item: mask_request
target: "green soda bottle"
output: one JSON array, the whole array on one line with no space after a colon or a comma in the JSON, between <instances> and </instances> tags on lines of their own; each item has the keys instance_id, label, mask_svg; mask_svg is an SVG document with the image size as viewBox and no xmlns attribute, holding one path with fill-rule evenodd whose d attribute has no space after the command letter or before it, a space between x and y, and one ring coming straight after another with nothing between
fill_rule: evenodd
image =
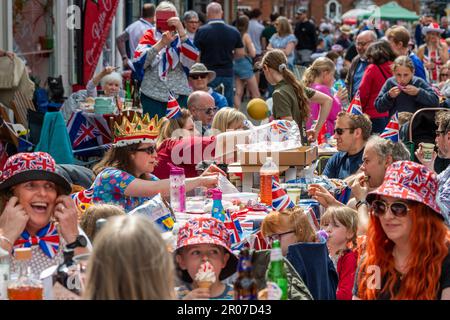
<instances>
[{"instance_id":1,"label":"green soda bottle","mask_svg":"<svg viewBox=\"0 0 450 320\"><path fill-rule=\"evenodd\" d=\"M126 83L125 101L124 105L124 109L127 110L131 110L133 106L133 102L131 93L131 89L130 80L127 80Z\"/></svg>"},{"instance_id":2,"label":"green soda bottle","mask_svg":"<svg viewBox=\"0 0 450 320\"><path fill-rule=\"evenodd\" d=\"M267 277L268 299L271 300L288 300L288 284L287 275L284 266L282 253L279 240L275 240L272 245L272 248L270 258L270 262Z\"/></svg>"}]
</instances>

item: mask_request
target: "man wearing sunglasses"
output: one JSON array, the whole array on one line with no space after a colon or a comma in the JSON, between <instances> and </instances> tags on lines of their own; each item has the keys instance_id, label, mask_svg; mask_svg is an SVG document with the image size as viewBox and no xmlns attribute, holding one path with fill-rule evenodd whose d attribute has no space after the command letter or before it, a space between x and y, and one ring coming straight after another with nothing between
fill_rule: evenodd
<instances>
[{"instance_id":1,"label":"man wearing sunglasses","mask_svg":"<svg viewBox=\"0 0 450 320\"><path fill-rule=\"evenodd\" d=\"M364 148L368 139L370 136L372 125L370 119L367 115L355 115L344 112L340 112L337 117L334 131L337 144L337 149L339 152L333 155L328 161L323 172L328 178L332 178L343 179L353 174L358 170L362 163L362 159Z\"/></svg>"},{"instance_id":2,"label":"man wearing sunglasses","mask_svg":"<svg viewBox=\"0 0 450 320\"><path fill-rule=\"evenodd\" d=\"M421 145L415 154L419 161L430 169L434 171L435 166L434 166L437 156L444 159L450 159L450 111L447 110L441 111L436 114L436 124L437 126L435 142L439 152L434 152L433 156L431 161L425 161L422 148ZM450 217L449 219L450 211L450 165L438 175L439 191L437 201L446 218L447 224L450 224Z\"/></svg>"},{"instance_id":3,"label":"man wearing sunglasses","mask_svg":"<svg viewBox=\"0 0 450 320\"><path fill-rule=\"evenodd\" d=\"M188 108L191 113L198 132L200 132L204 135L211 125L213 119L218 109L215 105L214 99L209 93L202 91L195 91L189 95L188 102L187 101Z\"/></svg>"},{"instance_id":4,"label":"man wearing sunglasses","mask_svg":"<svg viewBox=\"0 0 450 320\"><path fill-rule=\"evenodd\" d=\"M213 81L216 77L216 72L207 69L205 65L201 63L195 63L191 68L189 72L189 84L193 91L203 91L209 93L214 99L216 107L221 108L228 106L228 103L225 97L221 94L213 90L213 88L209 87L208 84Z\"/></svg>"}]
</instances>

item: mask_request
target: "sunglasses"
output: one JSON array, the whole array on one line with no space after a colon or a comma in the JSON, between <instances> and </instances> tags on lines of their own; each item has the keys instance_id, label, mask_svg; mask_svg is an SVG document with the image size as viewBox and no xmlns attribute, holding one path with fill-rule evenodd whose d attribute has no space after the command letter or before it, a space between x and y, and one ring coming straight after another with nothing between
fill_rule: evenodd
<instances>
[{"instance_id":1,"label":"sunglasses","mask_svg":"<svg viewBox=\"0 0 450 320\"><path fill-rule=\"evenodd\" d=\"M203 109L199 108L198 109L202 111L206 114L208 115L215 114L217 112L218 108L216 107L208 107Z\"/></svg>"},{"instance_id":2,"label":"sunglasses","mask_svg":"<svg viewBox=\"0 0 450 320\"><path fill-rule=\"evenodd\" d=\"M154 146L150 146L150 147L142 149L138 149L135 151L139 152L138 151L147 153L149 155L154 154L152 153L156 152L156 147Z\"/></svg>"},{"instance_id":3,"label":"sunglasses","mask_svg":"<svg viewBox=\"0 0 450 320\"><path fill-rule=\"evenodd\" d=\"M283 235L294 233L296 232L292 230L292 231L285 232L283 233L273 234L269 236L266 237L269 244L271 244L276 240L278 240L279 241Z\"/></svg>"},{"instance_id":4,"label":"sunglasses","mask_svg":"<svg viewBox=\"0 0 450 320\"><path fill-rule=\"evenodd\" d=\"M335 128L334 130L334 134L341 135L343 134L345 130L349 130L353 131L355 129L351 128Z\"/></svg>"},{"instance_id":5,"label":"sunglasses","mask_svg":"<svg viewBox=\"0 0 450 320\"><path fill-rule=\"evenodd\" d=\"M399 217L405 217L408 212L410 209L409 208L405 203L401 202L394 202L390 204L389 204L382 200L374 200L371 205L371 208L374 215L378 217L382 216L386 213L389 208L391 212L392 212L394 216Z\"/></svg>"},{"instance_id":6,"label":"sunglasses","mask_svg":"<svg viewBox=\"0 0 450 320\"><path fill-rule=\"evenodd\" d=\"M190 75L189 77L193 79L194 80L203 79L207 78L208 75L206 74L198 74L196 75Z\"/></svg>"}]
</instances>

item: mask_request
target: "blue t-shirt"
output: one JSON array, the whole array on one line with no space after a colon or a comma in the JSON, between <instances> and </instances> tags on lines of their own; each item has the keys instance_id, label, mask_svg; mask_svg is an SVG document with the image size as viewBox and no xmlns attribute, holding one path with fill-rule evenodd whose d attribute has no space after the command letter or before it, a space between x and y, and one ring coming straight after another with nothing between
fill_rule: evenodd
<instances>
[{"instance_id":1,"label":"blue t-shirt","mask_svg":"<svg viewBox=\"0 0 450 320\"><path fill-rule=\"evenodd\" d=\"M426 74L422 61L414 53L410 53L409 57L412 61L414 65L415 71L415 76L423 79L423 80L427 81Z\"/></svg>"},{"instance_id":2,"label":"blue t-shirt","mask_svg":"<svg viewBox=\"0 0 450 320\"><path fill-rule=\"evenodd\" d=\"M353 174L359 169L363 161L363 157L364 147L361 151L354 155L350 156L345 152L339 152L333 155L328 161L322 174L326 176L331 179L344 179Z\"/></svg>"},{"instance_id":3,"label":"blue t-shirt","mask_svg":"<svg viewBox=\"0 0 450 320\"><path fill-rule=\"evenodd\" d=\"M294 43L294 45L297 45L298 41L294 34L290 34L286 36L280 37L277 32L270 38L269 42L273 48L278 49L285 49L290 42ZM289 56L287 58L288 63L292 68L294 65L295 53L294 49Z\"/></svg>"},{"instance_id":4,"label":"blue t-shirt","mask_svg":"<svg viewBox=\"0 0 450 320\"><path fill-rule=\"evenodd\" d=\"M194 40L194 44L201 52L200 62L204 64L209 70L215 71L218 77L233 77L233 70L234 50L238 48L243 48L243 43L239 31L234 27L227 25L223 20L211 19L208 23L197 30Z\"/></svg>"},{"instance_id":5,"label":"blue t-shirt","mask_svg":"<svg viewBox=\"0 0 450 320\"><path fill-rule=\"evenodd\" d=\"M208 93L213 97L215 102L215 106L219 108L220 109L228 106L228 103L225 97L219 93L215 91L211 88L210 87Z\"/></svg>"}]
</instances>

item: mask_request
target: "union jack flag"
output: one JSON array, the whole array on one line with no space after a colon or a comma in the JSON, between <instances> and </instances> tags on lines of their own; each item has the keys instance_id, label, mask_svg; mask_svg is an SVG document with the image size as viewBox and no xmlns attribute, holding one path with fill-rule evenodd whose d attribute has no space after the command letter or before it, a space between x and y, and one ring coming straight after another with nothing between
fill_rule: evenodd
<instances>
[{"instance_id":1,"label":"union jack flag","mask_svg":"<svg viewBox=\"0 0 450 320\"><path fill-rule=\"evenodd\" d=\"M347 110L347 113L358 115L362 115L363 113L360 99L359 92L360 91L357 91L349 106Z\"/></svg>"},{"instance_id":2,"label":"union jack flag","mask_svg":"<svg viewBox=\"0 0 450 320\"><path fill-rule=\"evenodd\" d=\"M242 230L240 222L238 218L233 217L233 216L227 209L226 215L226 219L224 223L231 237L231 244L236 243L241 241Z\"/></svg>"},{"instance_id":3,"label":"union jack flag","mask_svg":"<svg viewBox=\"0 0 450 320\"><path fill-rule=\"evenodd\" d=\"M44 254L51 258L55 257L58 252L59 248L60 239L57 228L53 223L49 223L48 225L37 232L35 236L31 236L26 230L22 233L20 238L14 243L14 248L27 248L35 245L39 245Z\"/></svg>"},{"instance_id":4,"label":"union jack flag","mask_svg":"<svg viewBox=\"0 0 450 320\"><path fill-rule=\"evenodd\" d=\"M391 118L389 122L383 132L380 136L382 138L390 140L393 142L398 142L399 140L399 130L398 113L396 112Z\"/></svg>"},{"instance_id":5,"label":"union jack flag","mask_svg":"<svg viewBox=\"0 0 450 320\"><path fill-rule=\"evenodd\" d=\"M288 208L293 208L295 205L287 194L284 189L281 188L278 182L274 177L272 180L272 206L274 210L278 211L282 211Z\"/></svg>"},{"instance_id":6,"label":"union jack flag","mask_svg":"<svg viewBox=\"0 0 450 320\"><path fill-rule=\"evenodd\" d=\"M72 114L67 124L67 129L72 144L72 148L74 151L79 150L97 147L103 145L108 144L112 142L112 135L108 125L105 119L102 115L88 115L80 111ZM93 151L87 151L78 153L79 156L93 156L102 155L98 149Z\"/></svg>"},{"instance_id":7,"label":"union jack flag","mask_svg":"<svg viewBox=\"0 0 450 320\"><path fill-rule=\"evenodd\" d=\"M166 117L169 119L176 119L180 117L181 117L181 109L177 101L171 93L169 93L169 97L167 105Z\"/></svg>"},{"instance_id":8,"label":"union jack flag","mask_svg":"<svg viewBox=\"0 0 450 320\"><path fill-rule=\"evenodd\" d=\"M161 80L166 81L169 70L175 68L179 62L182 64L184 71L188 74L190 68L196 61L199 55L199 51L188 38L185 42L181 42L178 36L169 46L161 50L157 55L152 65L152 67L158 66L158 73ZM143 79L145 68L144 68L147 57L148 50L152 47L162 38L162 34L154 28L150 28L141 39L134 53L133 65L134 77L140 81Z\"/></svg>"}]
</instances>

